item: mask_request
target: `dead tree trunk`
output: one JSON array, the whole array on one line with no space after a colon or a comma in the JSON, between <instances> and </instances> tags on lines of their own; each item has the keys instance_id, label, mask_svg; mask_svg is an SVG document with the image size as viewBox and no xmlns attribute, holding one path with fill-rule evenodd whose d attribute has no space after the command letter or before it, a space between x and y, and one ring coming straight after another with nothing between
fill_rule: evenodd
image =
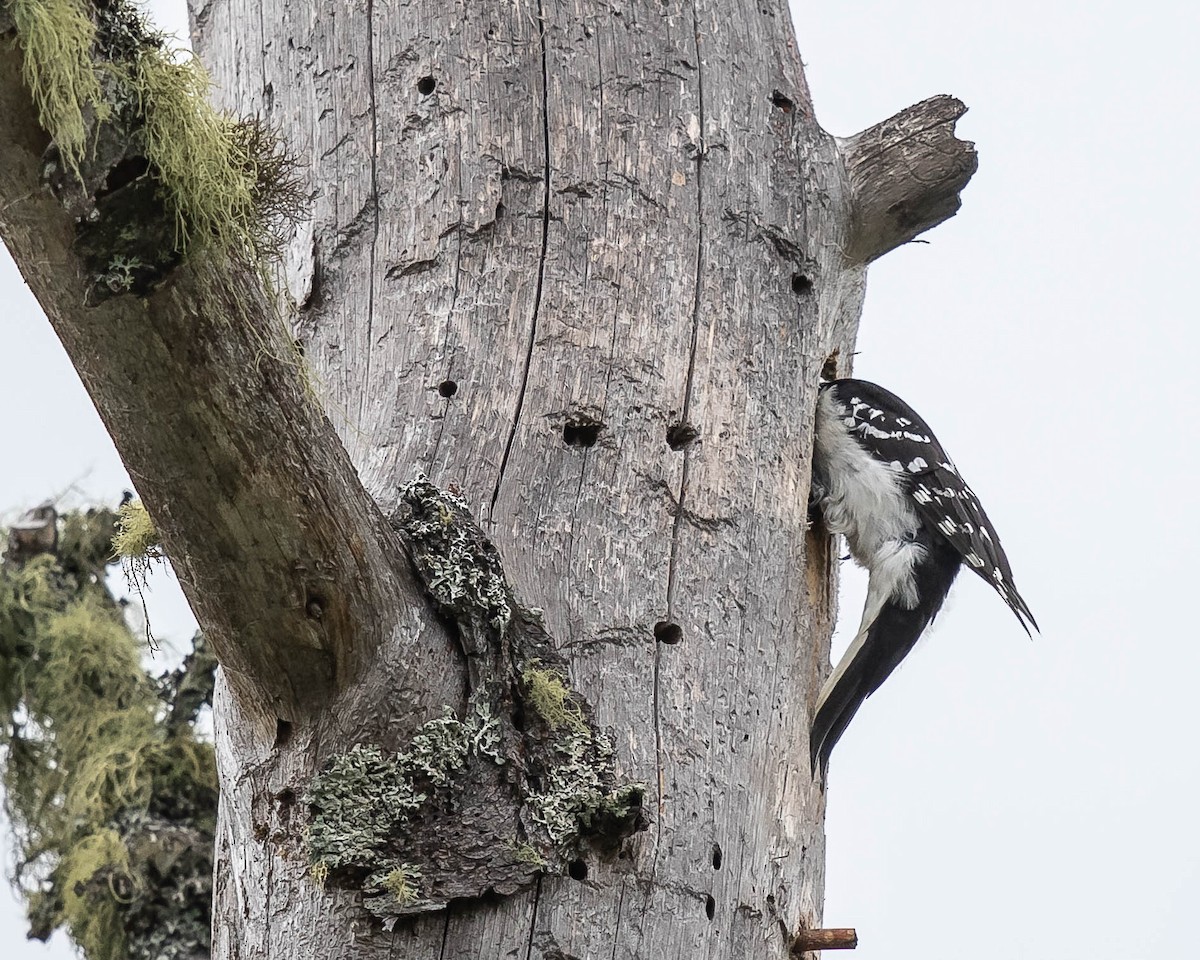
<instances>
[{"instance_id":1,"label":"dead tree trunk","mask_svg":"<svg viewBox=\"0 0 1200 960\"><path fill-rule=\"evenodd\" d=\"M481 661L458 654L322 420L312 418L247 344L229 346L185 399L218 416L181 416L188 430L222 433L220 491L189 475L177 420L163 440L162 388L193 359L168 348L210 328L189 309L191 269L133 309L110 300L100 330L45 258L46 247L68 260L65 227L27 197L37 166L0 180L4 236L63 337L131 468L226 670L217 711L222 794L213 955L222 958L780 958L799 929L820 925L824 864L823 795L808 773L809 707L827 667L832 568L825 544L805 536L812 408L821 371L847 373L867 263L952 214L976 160L951 129L964 108L948 97L927 101L845 142L817 126L784 0L600 3L581 0L193 3L194 38L227 106L268 117L309 165L313 217L296 233L286 265L292 323L328 414L367 493L389 514L417 473L459 493L496 545L518 600L544 611L545 629L612 742L618 779L644 783L647 827L612 851L591 852L484 896L459 899L421 916L378 921L354 891L314 882L303 838L313 777L356 744L396 751L447 705L463 716ZM119 360L114 343L131 323L164 323L163 350ZM0 152L35 157L36 137L15 122ZM118 387L140 363L148 399L132 402ZM227 518L221 498L237 499L238 524ZM210 313L235 307L206 293Z\"/></svg>"}]
</instances>

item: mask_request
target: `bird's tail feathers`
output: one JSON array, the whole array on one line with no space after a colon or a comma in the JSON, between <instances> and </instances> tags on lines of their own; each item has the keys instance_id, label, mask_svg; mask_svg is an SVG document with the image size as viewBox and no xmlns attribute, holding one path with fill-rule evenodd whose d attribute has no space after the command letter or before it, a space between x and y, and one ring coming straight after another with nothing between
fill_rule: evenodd
<instances>
[{"instance_id":1,"label":"bird's tail feathers","mask_svg":"<svg viewBox=\"0 0 1200 960\"><path fill-rule=\"evenodd\" d=\"M953 576L951 571L925 595L925 602L911 609L890 601L884 603L876 616L862 628L825 684L818 699L810 734L810 757L814 778L825 770L832 750L866 698L880 687L912 649L940 607Z\"/></svg>"},{"instance_id":2,"label":"bird's tail feathers","mask_svg":"<svg viewBox=\"0 0 1200 960\"><path fill-rule=\"evenodd\" d=\"M810 733L810 762L814 779L824 774L833 748L850 723L861 704L869 694L865 689L867 655L863 648L868 638L869 628L863 628L839 662L838 666L826 681L819 696Z\"/></svg>"}]
</instances>

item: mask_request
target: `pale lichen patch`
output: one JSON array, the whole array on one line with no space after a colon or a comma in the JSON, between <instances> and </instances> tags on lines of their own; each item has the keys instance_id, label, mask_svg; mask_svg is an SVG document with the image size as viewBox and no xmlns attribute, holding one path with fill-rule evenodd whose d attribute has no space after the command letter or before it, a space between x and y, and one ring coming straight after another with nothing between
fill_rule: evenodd
<instances>
[{"instance_id":1,"label":"pale lichen patch","mask_svg":"<svg viewBox=\"0 0 1200 960\"><path fill-rule=\"evenodd\" d=\"M640 814L644 787L636 783L615 789L610 789L612 746L607 736L586 730L557 739L554 744L555 764L549 767L545 776L545 789L528 797L532 818L544 827L552 842L560 846L578 842L582 833L592 833L616 823L633 823Z\"/></svg>"},{"instance_id":2,"label":"pale lichen patch","mask_svg":"<svg viewBox=\"0 0 1200 960\"><path fill-rule=\"evenodd\" d=\"M365 877L361 884L365 894L394 893L383 880L402 869L414 884L421 874L417 868L401 860L394 841L435 791L449 786L453 777L462 770L471 756L483 756L498 764L504 761L497 749L500 728L485 704L475 704L462 721L449 710L424 724L401 753L389 754L374 745L359 745L331 759L310 784L305 799L313 816L307 830L307 846L313 880L323 884L332 876L342 879Z\"/></svg>"}]
</instances>

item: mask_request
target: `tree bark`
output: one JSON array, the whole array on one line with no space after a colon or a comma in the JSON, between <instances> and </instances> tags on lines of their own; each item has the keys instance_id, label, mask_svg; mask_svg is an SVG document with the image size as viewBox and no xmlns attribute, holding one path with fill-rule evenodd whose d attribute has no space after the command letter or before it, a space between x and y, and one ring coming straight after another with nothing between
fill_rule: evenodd
<instances>
[{"instance_id":1,"label":"tree bark","mask_svg":"<svg viewBox=\"0 0 1200 960\"><path fill-rule=\"evenodd\" d=\"M323 763L357 743L395 749L443 704L461 708L466 671L342 462L325 420L263 400L305 453L275 467L286 490L316 490L277 511L334 536L343 520L379 562L330 570L328 586L380 611L344 631L351 666L294 712L280 706L278 662L246 659L231 619L215 709L222 793L214 906L214 957L617 958L783 958L800 929L820 927L824 869L823 792L807 770L809 709L827 667L834 567L825 542L805 534L812 413L820 373L847 373L868 262L897 234L888 219L902 201L914 209L961 187L961 170L929 183L911 178L881 207L871 183L891 183L886 158L866 177L857 156L817 126L784 0L602 3L589 0L412 0L406 3L195 0L192 32L226 106L270 119L309 165L313 217L295 232L286 267L292 322L332 422L367 493L389 513L417 472L461 493L497 546L517 597L538 608L600 724L612 732L619 776L646 784L649 826L610 857L592 856L514 896L461 900L432 915L380 924L350 891L322 887L309 878L297 803ZM244 564L280 564L229 538L224 570L191 579L200 622L226 624L213 597L228 597ZM200 538L183 541L199 516L164 522L178 558L216 557ZM254 430L257 398L243 412L214 406L241 431ZM166 449L162 475L182 484L183 451ZM117 441L150 428L106 414ZM263 578L257 593L300 597L293 584ZM35 270L35 242L13 248L24 271ZM274 739L262 730L271 709L283 720ZM94 397L120 401L83 372ZM252 375L240 354L225 375ZM244 463L231 467L240 484L254 481ZM320 537L308 536L305 556L319 556ZM138 411L160 430L152 401ZM50 270L38 295L54 302ZM148 462L137 483L160 483ZM36 157L36 144L1 146Z\"/></svg>"}]
</instances>

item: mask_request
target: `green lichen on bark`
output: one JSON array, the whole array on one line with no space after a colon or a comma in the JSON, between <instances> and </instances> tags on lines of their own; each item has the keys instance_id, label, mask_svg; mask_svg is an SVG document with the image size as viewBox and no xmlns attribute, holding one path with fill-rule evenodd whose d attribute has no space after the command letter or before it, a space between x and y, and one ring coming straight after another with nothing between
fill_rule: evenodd
<instances>
[{"instance_id":1,"label":"green lichen on bark","mask_svg":"<svg viewBox=\"0 0 1200 960\"><path fill-rule=\"evenodd\" d=\"M436 604L447 616L470 623L472 628L502 634L512 620L512 600L499 555L490 541L479 532L472 519L469 508L461 498L442 490L421 478L403 492L402 501L408 507L402 529L411 547L411 554L426 588Z\"/></svg>"},{"instance_id":2,"label":"green lichen on bark","mask_svg":"<svg viewBox=\"0 0 1200 960\"><path fill-rule=\"evenodd\" d=\"M301 215L306 203L293 160L263 123L218 112L209 101L209 78L195 57L172 48L165 37L150 28L141 12L128 0L8 0L24 60L23 71L42 125L53 141L43 176L78 222L77 249L94 275L93 299L129 292L144 294L186 256L197 250L232 257L260 268L279 251L286 225Z\"/></svg>"},{"instance_id":3,"label":"green lichen on bark","mask_svg":"<svg viewBox=\"0 0 1200 960\"><path fill-rule=\"evenodd\" d=\"M406 862L406 851L396 843L427 801L447 788L472 758L483 758L496 765L505 762L497 750L500 726L481 701L461 720L448 711L422 725L403 752L387 755L377 746L359 745L333 758L310 784L305 797L311 816L307 834L307 847L313 876L323 883L342 883L363 889L368 907L389 908L373 899L387 894L400 901L386 881L401 869L410 880L401 907L420 901L419 870Z\"/></svg>"},{"instance_id":4,"label":"green lichen on bark","mask_svg":"<svg viewBox=\"0 0 1200 960\"><path fill-rule=\"evenodd\" d=\"M307 789L307 846L315 882L363 890L365 907L382 918L444 907L450 900L521 890L545 871L565 871L567 864L589 850L610 851L643 825L640 784L618 784L611 738L598 728L586 700L570 687L568 671L535 613L517 601L505 577L498 551L477 525L462 500L421 479L406 488L392 520L431 599L458 636L468 681L467 704L423 724L402 742L389 745L363 744L330 759Z\"/></svg>"},{"instance_id":5,"label":"green lichen on bark","mask_svg":"<svg viewBox=\"0 0 1200 960\"><path fill-rule=\"evenodd\" d=\"M117 515L108 509L71 513L59 519L52 507L42 507L14 526L0 571L0 704L5 810L17 840L15 881L27 900L31 936L42 939L64 926L89 960L206 957L209 946L212 845L216 803L216 776L211 745L196 737L190 720L178 719L173 698L185 683L151 678L141 666L141 646L131 634L104 582ZM187 688L212 687L212 667L199 663Z\"/></svg>"}]
</instances>

